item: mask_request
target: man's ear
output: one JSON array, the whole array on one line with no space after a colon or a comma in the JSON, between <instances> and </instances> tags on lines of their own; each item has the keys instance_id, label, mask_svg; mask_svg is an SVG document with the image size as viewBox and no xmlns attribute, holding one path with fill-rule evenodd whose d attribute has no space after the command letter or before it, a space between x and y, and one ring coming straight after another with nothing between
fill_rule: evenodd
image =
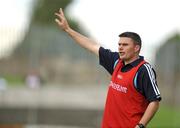
<instances>
[{"instance_id":1,"label":"man's ear","mask_svg":"<svg viewBox=\"0 0 180 128\"><path fill-rule=\"evenodd\" d=\"M136 53L140 51L140 46L139 45L135 45L135 51Z\"/></svg>"}]
</instances>

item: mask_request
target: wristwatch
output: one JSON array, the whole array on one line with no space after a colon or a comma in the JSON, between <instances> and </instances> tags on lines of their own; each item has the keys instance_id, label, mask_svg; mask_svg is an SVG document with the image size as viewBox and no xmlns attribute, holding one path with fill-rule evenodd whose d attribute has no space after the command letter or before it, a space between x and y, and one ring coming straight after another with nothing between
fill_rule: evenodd
<instances>
[{"instance_id":1,"label":"wristwatch","mask_svg":"<svg viewBox=\"0 0 180 128\"><path fill-rule=\"evenodd\" d=\"M138 126L140 128L145 128L145 126L143 124L139 123Z\"/></svg>"}]
</instances>

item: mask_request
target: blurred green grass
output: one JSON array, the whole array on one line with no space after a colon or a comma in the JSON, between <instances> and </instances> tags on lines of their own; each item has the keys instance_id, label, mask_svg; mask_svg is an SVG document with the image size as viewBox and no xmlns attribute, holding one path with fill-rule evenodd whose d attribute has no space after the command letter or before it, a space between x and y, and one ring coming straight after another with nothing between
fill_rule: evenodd
<instances>
[{"instance_id":1,"label":"blurred green grass","mask_svg":"<svg viewBox=\"0 0 180 128\"><path fill-rule=\"evenodd\" d=\"M177 107L173 107L161 105L158 111L154 117L150 122L148 125L148 128L180 128L180 108Z\"/></svg>"},{"instance_id":2,"label":"blurred green grass","mask_svg":"<svg viewBox=\"0 0 180 128\"><path fill-rule=\"evenodd\" d=\"M6 75L3 77L7 82L8 86L12 86L10 87L15 86L21 86L25 84L24 79L22 76L16 75L17 76L13 75Z\"/></svg>"}]
</instances>

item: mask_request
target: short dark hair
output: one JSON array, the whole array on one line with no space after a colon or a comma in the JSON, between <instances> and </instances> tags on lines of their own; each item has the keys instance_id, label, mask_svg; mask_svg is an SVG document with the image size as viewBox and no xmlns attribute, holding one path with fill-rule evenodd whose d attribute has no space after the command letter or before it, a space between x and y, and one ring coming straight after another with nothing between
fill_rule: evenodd
<instances>
[{"instance_id":1,"label":"short dark hair","mask_svg":"<svg viewBox=\"0 0 180 128\"><path fill-rule=\"evenodd\" d=\"M137 33L133 32L124 32L120 34L119 37L127 37L132 39L135 43L135 44L140 45L141 48L142 43L141 45L142 41L141 43L141 38Z\"/></svg>"}]
</instances>

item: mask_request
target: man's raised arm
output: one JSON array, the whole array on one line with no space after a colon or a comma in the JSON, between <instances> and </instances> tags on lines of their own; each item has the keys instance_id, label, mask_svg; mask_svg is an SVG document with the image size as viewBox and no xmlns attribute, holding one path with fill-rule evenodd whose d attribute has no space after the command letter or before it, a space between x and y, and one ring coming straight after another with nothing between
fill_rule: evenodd
<instances>
[{"instance_id":1,"label":"man's raised arm","mask_svg":"<svg viewBox=\"0 0 180 128\"><path fill-rule=\"evenodd\" d=\"M66 19L62 10L62 9L61 7L58 13L56 13L54 14L58 17L55 20L59 27L66 32L73 38L71 39L74 39L76 43L88 50L97 55L98 56L99 56L99 52L100 44L99 44L96 42L77 32L72 29L71 28L68 23Z\"/></svg>"}]
</instances>

